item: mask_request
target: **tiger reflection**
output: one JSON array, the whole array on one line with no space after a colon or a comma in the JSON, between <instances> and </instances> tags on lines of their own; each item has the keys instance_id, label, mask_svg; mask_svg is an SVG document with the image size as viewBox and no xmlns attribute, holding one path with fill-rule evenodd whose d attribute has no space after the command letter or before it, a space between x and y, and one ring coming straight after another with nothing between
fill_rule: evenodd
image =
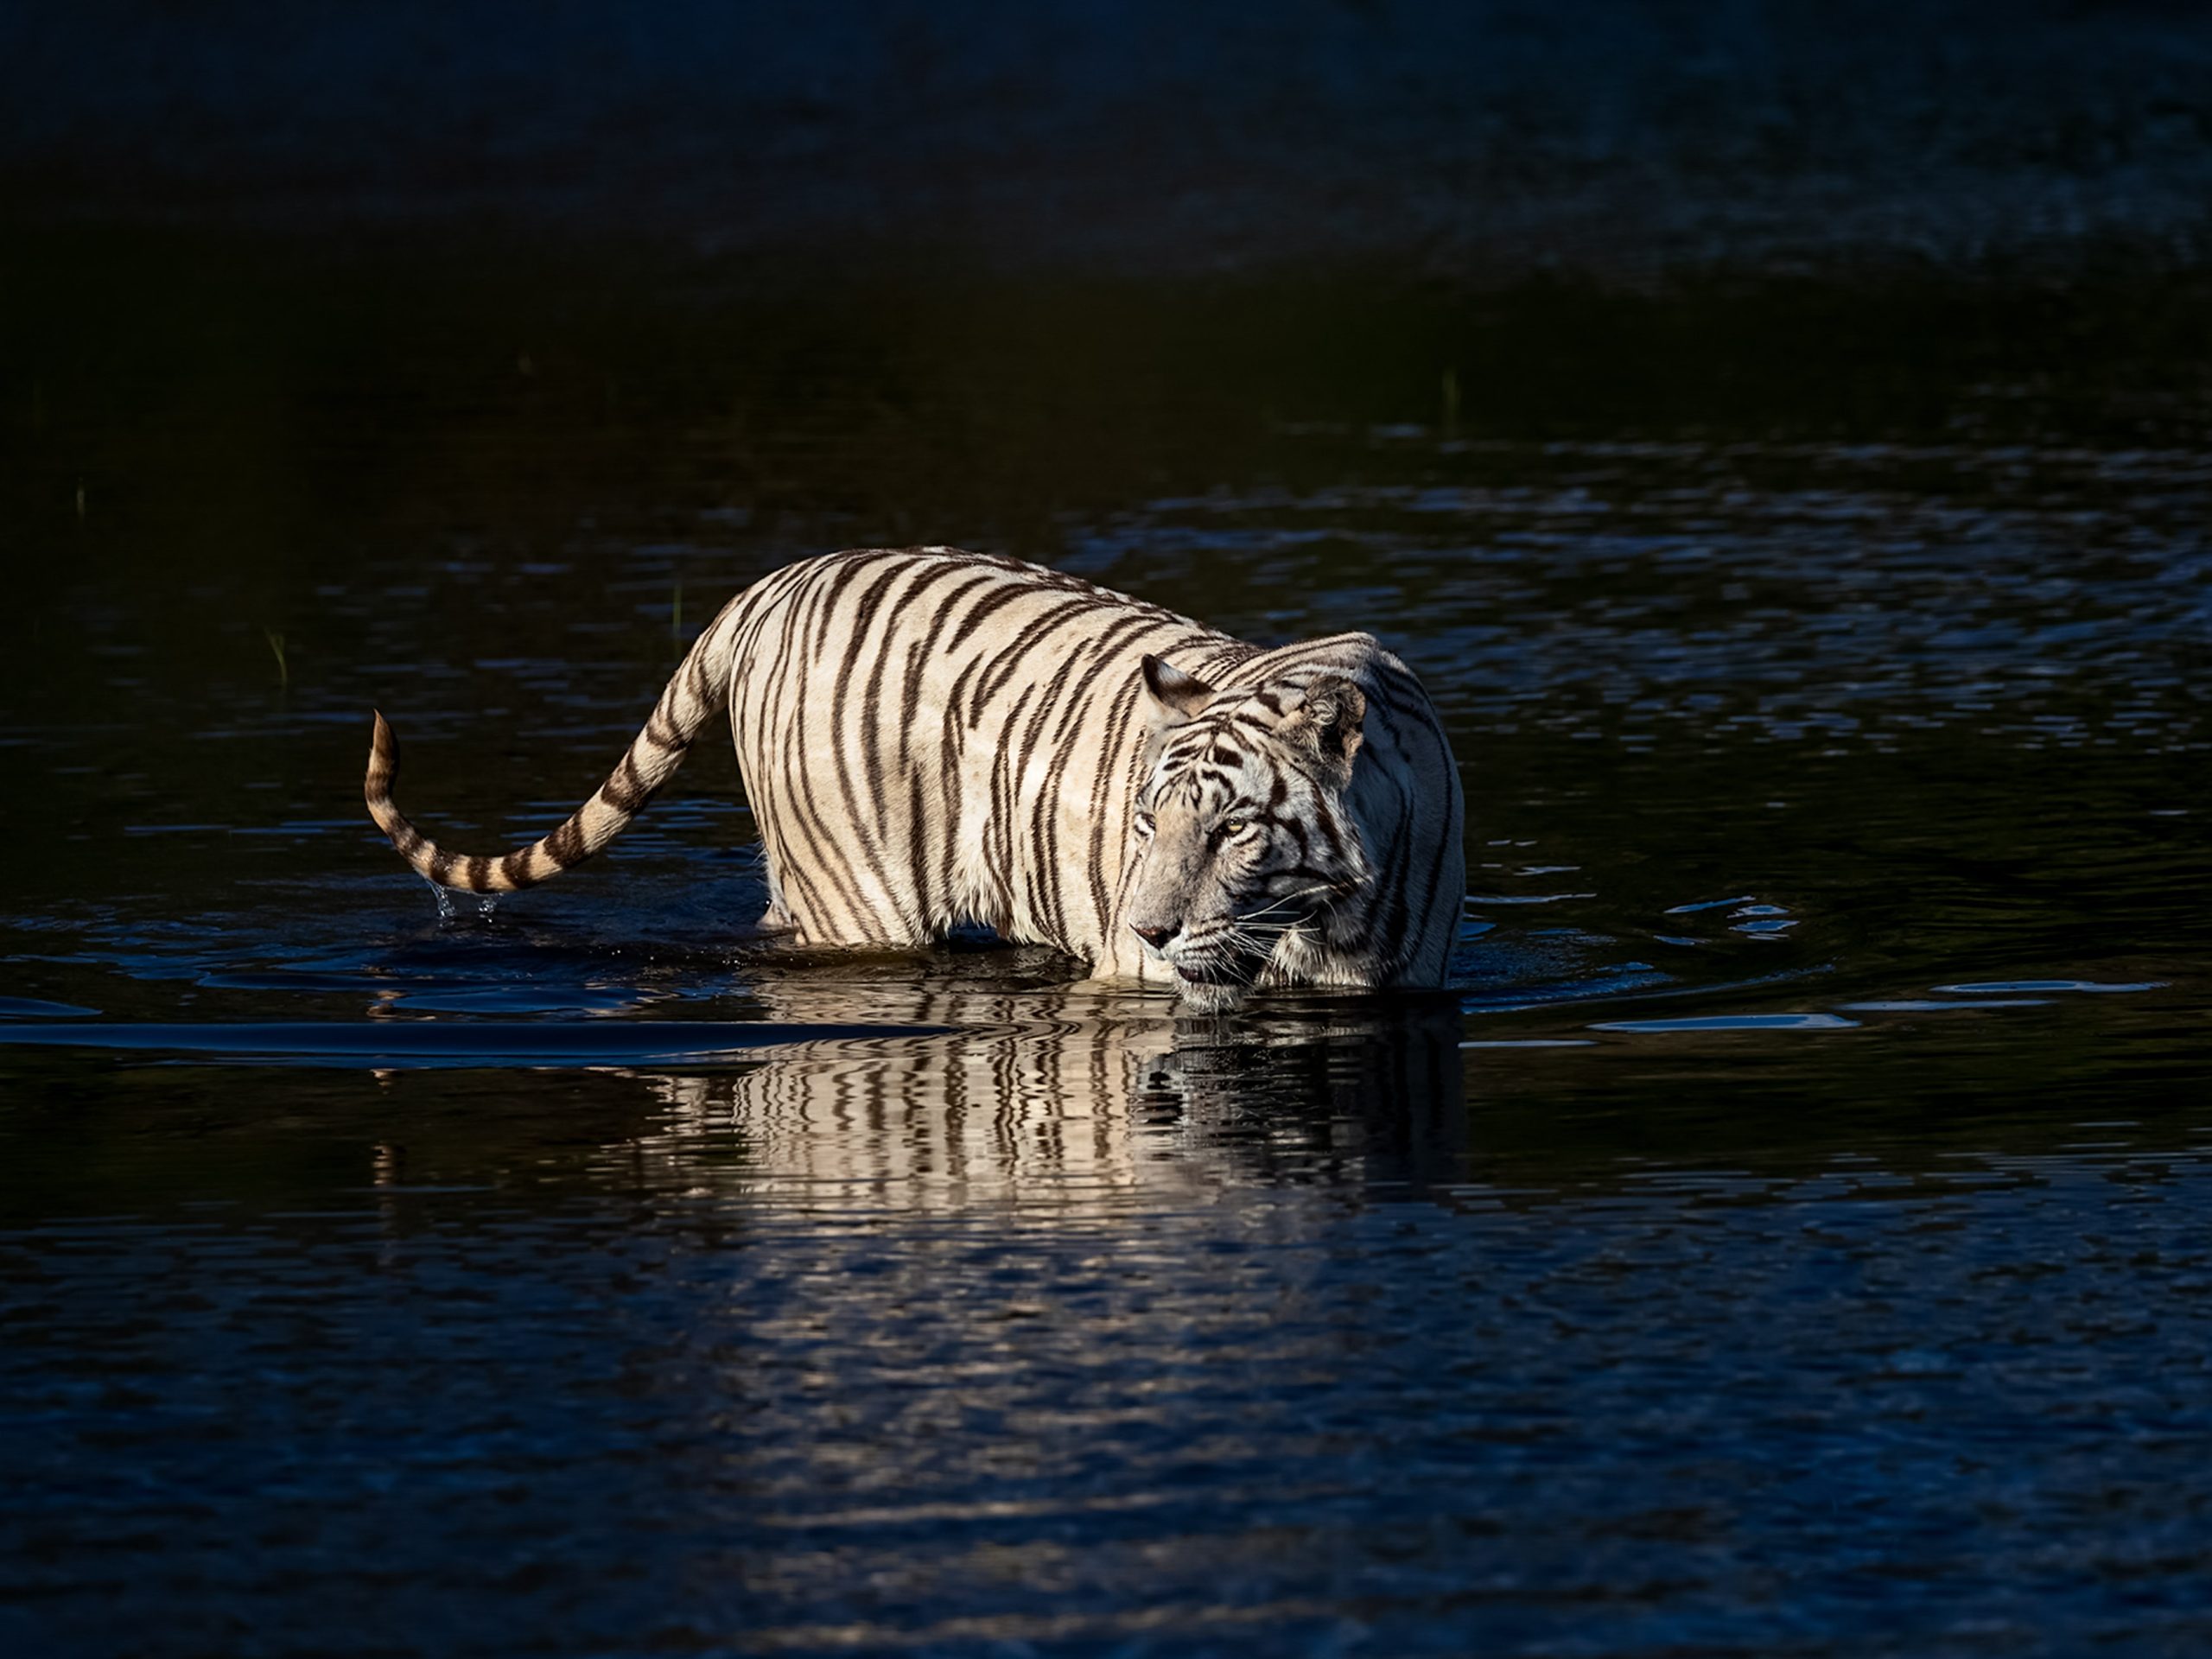
<instances>
[{"instance_id":1,"label":"tiger reflection","mask_svg":"<svg viewBox=\"0 0 2212 1659\"><path fill-rule=\"evenodd\" d=\"M1179 1016L1167 1001L1068 989L937 988L830 982L798 976L759 990L773 1018L798 1022L935 1027L935 1032L791 1044L747 1071L652 1078L670 1119L662 1151L680 1160L704 1136L734 1139L739 1150L711 1179L804 1197L808 1207L944 1207L1010 1200L1109 1205L1131 1188L1183 1185L1196 1192L1240 1179L1427 1182L1458 1179L1465 1133L1457 1007L1360 998L1249 1008L1230 1018Z\"/></svg>"}]
</instances>

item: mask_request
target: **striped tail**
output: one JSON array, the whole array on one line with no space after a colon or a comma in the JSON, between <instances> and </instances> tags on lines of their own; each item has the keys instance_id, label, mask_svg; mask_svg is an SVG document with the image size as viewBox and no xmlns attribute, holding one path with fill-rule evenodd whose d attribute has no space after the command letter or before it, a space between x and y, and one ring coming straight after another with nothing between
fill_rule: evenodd
<instances>
[{"instance_id":1,"label":"striped tail","mask_svg":"<svg viewBox=\"0 0 2212 1659\"><path fill-rule=\"evenodd\" d=\"M594 793L554 832L518 850L496 857L448 852L423 835L391 800L397 765L395 737L381 713L375 714L364 793L369 814L416 871L440 887L478 892L505 892L533 887L588 860L619 835L676 772L695 739L727 704L739 630L741 595L730 602L700 636L671 678L648 719L617 766Z\"/></svg>"}]
</instances>

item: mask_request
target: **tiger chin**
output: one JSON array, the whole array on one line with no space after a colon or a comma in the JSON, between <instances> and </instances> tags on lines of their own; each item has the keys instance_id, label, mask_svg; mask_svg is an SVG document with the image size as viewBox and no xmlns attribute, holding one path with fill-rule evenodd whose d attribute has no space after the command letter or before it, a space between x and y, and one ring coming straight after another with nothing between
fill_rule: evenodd
<instances>
[{"instance_id":1,"label":"tiger chin","mask_svg":"<svg viewBox=\"0 0 2212 1659\"><path fill-rule=\"evenodd\" d=\"M1300 938L1287 938L1266 957L1248 953L1233 958L1180 962L1166 959L1178 977L1172 991L1185 1011L1199 1015L1235 1012L1255 992L1277 988L1333 988L1351 990L1372 988L1367 979L1355 975L1328 972L1321 964L1319 953Z\"/></svg>"},{"instance_id":2,"label":"tiger chin","mask_svg":"<svg viewBox=\"0 0 2212 1659\"><path fill-rule=\"evenodd\" d=\"M442 849L397 808L397 739L378 715L364 790L370 814L414 869L441 886L482 893L536 886L604 849L666 783L709 723L726 713L764 852L769 893L763 925L810 946L908 950L963 925L987 925L1009 942L1048 944L1088 963L1092 982L1176 994L1194 1012L1217 1012L1273 986L1367 988L1440 986L1462 909L1464 808L1457 766L1434 709L1412 671L1366 633L1344 633L1265 649L1081 579L1016 561L940 548L852 550L786 567L746 588L701 633L614 770L563 823L530 846L489 856Z\"/></svg>"}]
</instances>

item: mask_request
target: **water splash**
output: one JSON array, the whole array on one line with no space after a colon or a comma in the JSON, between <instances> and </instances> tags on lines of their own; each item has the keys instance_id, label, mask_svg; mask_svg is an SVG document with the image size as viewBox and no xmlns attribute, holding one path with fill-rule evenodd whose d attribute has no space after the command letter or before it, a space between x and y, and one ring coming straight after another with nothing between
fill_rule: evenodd
<instances>
[{"instance_id":1,"label":"water splash","mask_svg":"<svg viewBox=\"0 0 2212 1659\"><path fill-rule=\"evenodd\" d=\"M471 913L480 918L488 918L495 912L499 895L490 893L463 893L434 882L425 881L434 894L441 921L451 921Z\"/></svg>"}]
</instances>

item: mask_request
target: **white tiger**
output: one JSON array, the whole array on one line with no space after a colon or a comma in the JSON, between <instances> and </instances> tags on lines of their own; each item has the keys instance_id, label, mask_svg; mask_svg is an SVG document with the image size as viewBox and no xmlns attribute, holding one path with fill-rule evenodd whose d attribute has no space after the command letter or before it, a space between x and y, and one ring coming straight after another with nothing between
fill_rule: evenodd
<instances>
[{"instance_id":1,"label":"white tiger","mask_svg":"<svg viewBox=\"0 0 2212 1659\"><path fill-rule=\"evenodd\" d=\"M585 860L613 839L674 772L713 715L727 705L745 785L766 850L770 904L763 925L814 944L911 948L965 922L1083 957L1096 980L1173 989L1200 1010L1227 1007L1253 986L1418 987L1440 985L1463 904L1462 792L1455 761L1431 702L1410 670L1365 633L1347 633L1264 650L1083 580L1009 559L935 549L844 550L782 569L734 598L697 639L614 772L563 824L537 842L499 858L448 853L427 840L392 804L396 742L378 714L364 790L371 816L416 869L436 884L481 892L529 887Z\"/></svg>"}]
</instances>

